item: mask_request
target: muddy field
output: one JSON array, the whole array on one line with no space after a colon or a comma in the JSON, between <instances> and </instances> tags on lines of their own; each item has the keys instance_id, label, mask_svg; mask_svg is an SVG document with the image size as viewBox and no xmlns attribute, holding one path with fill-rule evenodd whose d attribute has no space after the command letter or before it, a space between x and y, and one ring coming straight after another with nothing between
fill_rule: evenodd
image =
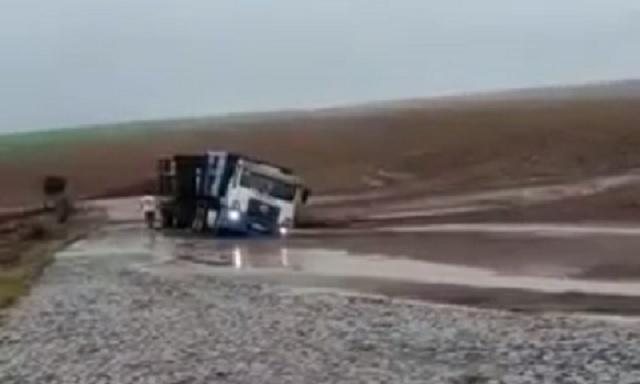
<instances>
[{"instance_id":1,"label":"muddy field","mask_svg":"<svg viewBox=\"0 0 640 384\"><path fill-rule=\"evenodd\" d=\"M217 149L234 150L288 166L296 170L306 179L317 195L363 194L379 202L424 198L428 196L482 191L487 189L564 182L615 174L640 167L640 134L636 128L640 122L640 83L631 82L551 89L546 92L512 92L504 94L386 103L349 108L228 117L133 123L93 128L0 137L0 176L3 181L0 207L30 204L38 200L38 187L44 174L61 174L68 177L77 195L87 196L140 193L145 181L154 179L155 159L166 154ZM629 203L624 197L620 204Z\"/></svg>"}]
</instances>

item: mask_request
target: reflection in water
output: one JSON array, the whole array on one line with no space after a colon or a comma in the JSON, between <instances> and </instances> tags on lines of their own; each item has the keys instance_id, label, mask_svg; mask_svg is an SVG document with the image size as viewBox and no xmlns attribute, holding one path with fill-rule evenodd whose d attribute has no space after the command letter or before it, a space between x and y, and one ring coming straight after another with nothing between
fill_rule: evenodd
<instances>
[{"instance_id":1,"label":"reflection in water","mask_svg":"<svg viewBox=\"0 0 640 384\"><path fill-rule=\"evenodd\" d=\"M532 276L504 275L492 269L428 262L421 260L408 259L380 254L352 253L346 250L315 248L285 244L281 242L229 242L218 240L198 243L191 241L185 244L187 250L185 260L218 268L217 273L224 273L224 267L250 274L270 275L276 278L291 273L316 277L380 279L416 283L461 285L491 288L512 288L551 292L564 292L571 291L632 296L640 296L640 282L635 281L623 282L575 280L563 278Z\"/></svg>"},{"instance_id":2,"label":"reflection in water","mask_svg":"<svg viewBox=\"0 0 640 384\"><path fill-rule=\"evenodd\" d=\"M205 258L201 257L192 258L204 262L209 258L214 259L220 258L226 254L229 259L229 265L238 270L257 269L291 269L290 250L286 247L280 246L257 250L249 246L238 244L234 244L229 247L228 245L220 253Z\"/></svg>"},{"instance_id":3,"label":"reflection in water","mask_svg":"<svg viewBox=\"0 0 640 384\"><path fill-rule=\"evenodd\" d=\"M236 269L242 269L243 265L243 256L241 248L239 246L235 246L233 250L233 264Z\"/></svg>"},{"instance_id":4,"label":"reflection in water","mask_svg":"<svg viewBox=\"0 0 640 384\"><path fill-rule=\"evenodd\" d=\"M152 251L155 249L156 245L156 232L154 231L149 231L148 234L146 245L147 248Z\"/></svg>"},{"instance_id":5,"label":"reflection in water","mask_svg":"<svg viewBox=\"0 0 640 384\"><path fill-rule=\"evenodd\" d=\"M385 255L365 254L353 254L348 252L314 248L286 248L278 245L270 250L262 249L243 248L244 252L238 252L240 263L246 268L277 269L317 276L330 276L336 278L369 278L432 284L449 284L491 288L513 288L549 292L564 292L573 291L635 296L640 295L640 282L585 281L562 278L533 276L501 275L490 269L427 262L418 260L386 257Z\"/></svg>"},{"instance_id":6,"label":"reflection in water","mask_svg":"<svg viewBox=\"0 0 640 384\"><path fill-rule=\"evenodd\" d=\"M281 259L282 267L287 268L289 267L289 260L288 249L284 247L282 247L280 251L281 255Z\"/></svg>"}]
</instances>

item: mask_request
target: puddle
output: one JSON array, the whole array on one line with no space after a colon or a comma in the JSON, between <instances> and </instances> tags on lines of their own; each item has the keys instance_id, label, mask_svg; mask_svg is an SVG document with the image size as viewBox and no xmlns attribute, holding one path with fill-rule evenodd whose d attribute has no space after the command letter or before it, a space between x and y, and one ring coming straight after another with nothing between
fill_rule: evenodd
<instances>
[{"instance_id":1,"label":"puddle","mask_svg":"<svg viewBox=\"0 0 640 384\"><path fill-rule=\"evenodd\" d=\"M640 296L640 282L613 282L538 276L520 276L500 274L491 269L460 266L372 254L359 254L341 250L314 248L301 248L282 244L276 241L253 244L234 243L221 241L215 244L215 250L204 247L181 258L195 264L213 267L209 272L216 274L228 274L231 269L233 274L258 275L299 274L311 277L329 277L347 280L362 278L425 284L459 285L482 288L519 289L551 293L579 292L606 295ZM551 275L551 271L544 270L544 274Z\"/></svg>"},{"instance_id":2,"label":"puddle","mask_svg":"<svg viewBox=\"0 0 640 384\"><path fill-rule=\"evenodd\" d=\"M133 224L131 225L123 225L108 227L99 231L84 239L77 241L65 249L56 253L55 257L60 259L72 257L83 257L136 256L137 259L145 258L150 262L161 262L174 259L174 255L175 251L173 242L161 235L154 232L150 232L140 225Z\"/></svg>"},{"instance_id":3,"label":"puddle","mask_svg":"<svg viewBox=\"0 0 640 384\"><path fill-rule=\"evenodd\" d=\"M385 227L376 229L377 232L404 233L485 233L508 234L523 234L532 236L551 237L562 237L595 236L599 235L614 236L630 236L635 237L640 236L640 227L634 226L581 225L565 224L538 224L534 223L530 224L517 224L485 223L477 224L432 224L426 225Z\"/></svg>"},{"instance_id":4,"label":"puddle","mask_svg":"<svg viewBox=\"0 0 640 384\"><path fill-rule=\"evenodd\" d=\"M336 280L344 287L359 279L431 285L453 285L479 288L516 289L548 293L584 293L633 297L640 296L640 281L581 280L562 277L576 275L577 267L548 263L538 257L535 263L525 254L526 262L511 271L500 270L489 265L453 264L451 259L457 254L462 255L464 260L483 259L482 246L487 247L487 255L501 254L508 259L514 259L513 248L504 248L506 239L499 239L484 243L476 238L467 239L461 238L434 237L411 244L408 238L376 237L363 239L378 245L369 251L350 247L348 242L355 239L324 238L279 240L265 239L232 240L228 239L172 238L150 232L139 226L115 226L76 243L58 254L58 258L73 257L129 257L132 265L159 272L168 267L177 272L187 274L196 273L276 279L285 282L289 276L299 281L312 282L318 277ZM430 251L432 260L402 257L392 251L402 246ZM532 243L515 244L520 248L529 249ZM461 249L449 247L463 244ZM443 255L441 259L434 261L434 257ZM505 275L520 271L520 275Z\"/></svg>"}]
</instances>

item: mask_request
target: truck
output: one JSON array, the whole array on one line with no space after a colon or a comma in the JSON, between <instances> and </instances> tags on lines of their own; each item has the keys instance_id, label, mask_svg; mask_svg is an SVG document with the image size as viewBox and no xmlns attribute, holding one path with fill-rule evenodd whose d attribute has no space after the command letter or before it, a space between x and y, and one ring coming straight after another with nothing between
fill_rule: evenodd
<instances>
[{"instance_id":1,"label":"truck","mask_svg":"<svg viewBox=\"0 0 640 384\"><path fill-rule=\"evenodd\" d=\"M163 228L186 228L199 232L207 232L219 235L229 234L244 235L265 235L286 236L294 226L297 212L308 200L310 191L290 169L235 153L224 151L208 151L202 154L176 155L158 160L158 203Z\"/></svg>"}]
</instances>

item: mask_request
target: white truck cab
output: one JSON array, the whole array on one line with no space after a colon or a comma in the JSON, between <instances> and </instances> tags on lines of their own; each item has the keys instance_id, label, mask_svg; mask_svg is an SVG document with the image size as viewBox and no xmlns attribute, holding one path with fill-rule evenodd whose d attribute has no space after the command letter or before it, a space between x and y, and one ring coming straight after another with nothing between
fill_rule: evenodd
<instances>
[{"instance_id":1,"label":"white truck cab","mask_svg":"<svg viewBox=\"0 0 640 384\"><path fill-rule=\"evenodd\" d=\"M190 227L202 231L208 230L219 233L286 235L294 227L297 209L308 200L309 191L303 184L301 179L285 168L229 152L210 151L203 155L174 156L173 158L161 160L159 190L165 197L162 210L164 226Z\"/></svg>"},{"instance_id":2,"label":"white truck cab","mask_svg":"<svg viewBox=\"0 0 640 384\"><path fill-rule=\"evenodd\" d=\"M300 179L294 175L284 172L280 168L270 165L256 162L246 159L242 159L238 162L222 203L223 208L219 213L223 214L218 225L221 228L247 227L248 231L269 232L277 231L281 235L286 235L294 225L296 210L305 198L305 190Z\"/></svg>"}]
</instances>

